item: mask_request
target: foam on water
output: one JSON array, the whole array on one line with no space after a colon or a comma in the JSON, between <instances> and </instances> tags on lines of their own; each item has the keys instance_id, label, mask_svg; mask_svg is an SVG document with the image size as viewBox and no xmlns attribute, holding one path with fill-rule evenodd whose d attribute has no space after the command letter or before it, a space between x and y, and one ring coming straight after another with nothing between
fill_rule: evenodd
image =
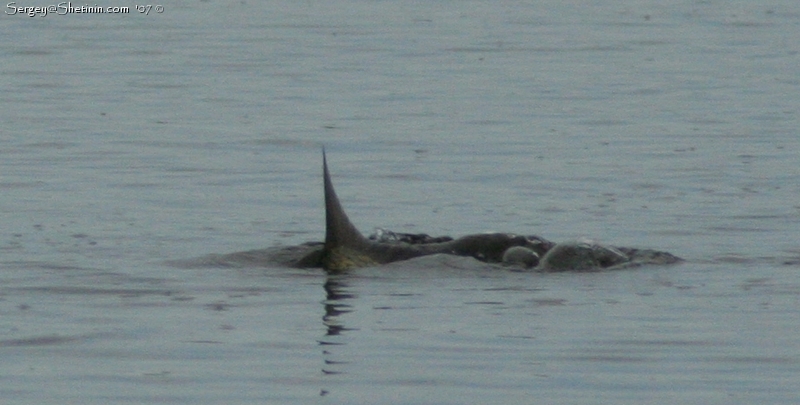
<instances>
[{"instance_id":1,"label":"foam on water","mask_svg":"<svg viewBox=\"0 0 800 405\"><path fill-rule=\"evenodd\" d=\"M655 1L506 3L490 2L369 2L344 0L310 6L300 2L178 2L155 14L25 17L2 14L0 176L0 397L8 404L119 403L307 403L321 397L333 403L782 403L796 403L800 342L795 331L800 307L798 149L798 13L794 1L667 4ZM172 261L324 238L319 146L324 142L341 201L360 230L383 227L401 232L460 235L490 230L535 234L557 241L587 237L609 244L664 249L689 260L682 265L597 273L543 275L478 266L464 258L431 257L345 275L245 265L175 266Z\"/></svg>"}]
</instances>

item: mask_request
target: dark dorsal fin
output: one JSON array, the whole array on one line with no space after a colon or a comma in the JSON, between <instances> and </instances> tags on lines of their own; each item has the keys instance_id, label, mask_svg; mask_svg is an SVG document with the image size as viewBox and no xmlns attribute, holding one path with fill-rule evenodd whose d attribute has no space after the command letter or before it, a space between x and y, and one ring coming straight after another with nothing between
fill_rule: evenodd
<instances>
[{"instance_id":1,"label":"dark dorsal fin","mask_svg":"<svg viewBox=\"0 0 800 405\"><path fill-rule=\"evenodd\" d=\"M325 250L330 251L341 246L350 247L360 247L369 243L352 223L344 211L340 203L332 184L326 160L325 151L323 147L323 166L324 188L326 219L326 227Z\"/></svg>"},{"instance_id":2,"label":"dark dorsal fin","mask_svg":"<svg viewBox=\"0 0 800 405\"><path fill-rule=\"evenodd\" d=\"M380 243L366 239L354 226L344 211L333 187L329 172L324 147L323 151L323 169L326 222L326 236L323 251L312 256L309 260L320 263L326 270L335 272L393 262L431 254L442 253L474 257L484 260L499 261L506 249L511 246L528 245L528 238L510 234L489 234L473 235L446 242L410 245L403 243Z\"/></svg>"}]
</instances>

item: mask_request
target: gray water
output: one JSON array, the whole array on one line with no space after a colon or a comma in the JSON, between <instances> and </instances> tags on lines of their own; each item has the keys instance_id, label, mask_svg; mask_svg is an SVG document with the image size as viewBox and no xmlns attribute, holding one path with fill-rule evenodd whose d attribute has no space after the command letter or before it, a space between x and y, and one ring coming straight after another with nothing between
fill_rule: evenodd
<instances>
[{"instance_id":1,"label":"gray water","mask_svg":"<svg viewBox=\"0 0 800 405\"><path fill-rule=\"evenodd\" d=\"M25 16L0 14L0 397L4 404L222 403L356 403L794 404L800 396L800 230L800 140L797 121L800 108L800 5L795 1L711 1L377 2L169 2L162 13ZM688 260L681 265L594 273L536 274L491 268L465 259L433 257L330 277L319 271L269 267L173 266L170 261L323 239L320 145L324 144L341 202L357 226L366 233L379 226L399 231L455 235L495 230L534 234L557 241L587 236L610 244L667 250Z\"/></svg>"}]
</instances>

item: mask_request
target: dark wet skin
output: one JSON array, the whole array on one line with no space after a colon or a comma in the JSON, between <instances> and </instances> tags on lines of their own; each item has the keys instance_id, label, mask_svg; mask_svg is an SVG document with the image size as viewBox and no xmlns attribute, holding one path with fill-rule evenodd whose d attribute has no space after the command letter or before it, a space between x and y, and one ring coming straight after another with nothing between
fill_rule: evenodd
<instances>
[{"instance_id":1,"label":"dark wet skin","mask_svg":"<svg viewBox=\"0 0 800 405\"><path fill-rule=\"evenodd\" d=\"M236 253L254 261L269 261L283 266L304 268L321 267L331 272L344 271L361 267L374 266L434 254L446 254L471 257L487 263L503 263L506 251L514 252L514 255L506 255L506 259L528 251L524 263L504 263L508 265L522 265L546 271L589 270L634 265L675 263L682 259L665 252L640 249L607 247L596 244L578 243L556 244L538 236L526 236L509 233L491 233L467 235L456 239L445 237L434 238L424 234L392 234L390 240L378 238L368 239L357 230L344 211L335 192L329 173L325 153L323 149L323 170L326 217L326 242L310 242L300 245Z\"/></svg>"},{"instance_id":2,"label":"dark wet skin","mask_svg":"<svg viewBox=\"0 0 800 405\"><path fill-rule=\"evenodd\" d=\"M323 170L326 217L326 238L320 263L323 268L330 271L341 271L354 268L378 265L434 254L448 254L473 257L479 260L489 262L500 262L506 249L515 246L523 246L542 253L552 247L551 243L537 237L526 237L520 235L501 233L468 235L454 240L438 242L411 244L402 242L398 243L383 243L367 239L356 229L343 210L332 184L325 154L323 149Z\"/></svg>"}]
</instances>

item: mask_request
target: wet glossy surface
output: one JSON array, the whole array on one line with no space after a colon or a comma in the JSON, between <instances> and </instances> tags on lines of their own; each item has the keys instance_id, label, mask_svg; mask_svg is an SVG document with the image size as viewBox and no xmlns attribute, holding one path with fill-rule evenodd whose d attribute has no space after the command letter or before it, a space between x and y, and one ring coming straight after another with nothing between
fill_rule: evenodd
<instances>
[{"instance_id":1,"label":"wet glossy surface","mask_svg":"<svg viewBox=\"0 0 800 405\"><path fill-rule=\"evenodd\" d=\"M8 404L216 403L612 403L793 404L800 393L800 341L795 330L800 316L800 188L798 181L798 9L795 2L602 2L598 3L380 2L338 1L310 8L301 3L177 2L158 15L2 16L0 118L0 397ZM320 271L251 266L173 266L166 262L323 238L321 143L325 144L336 189L353 222L366 234L378 226L402 232L459 235L491 230L538 234L555 242L585 236L610 244L666 250L688 259L683 265L596 273L539 274L501 270L458 258L430 257L330 278Z\"/></svg>"}]
</instances>

